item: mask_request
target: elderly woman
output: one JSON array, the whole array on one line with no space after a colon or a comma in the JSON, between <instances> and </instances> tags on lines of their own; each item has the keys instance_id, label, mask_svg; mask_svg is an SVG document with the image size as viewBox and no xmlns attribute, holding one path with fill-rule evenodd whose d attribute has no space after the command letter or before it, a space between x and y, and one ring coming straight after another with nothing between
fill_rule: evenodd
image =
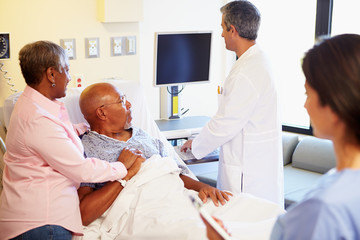
<instances>
[{"instance_id":1,"label":"elderly woman","mask_svg":"<svg viewBox=\"0 0 360 240\"><path fill-rule=\"evenodd\" d=\"M301 202L294 206L289 208L287 213L279 217L272 231L271 239L308 239L360 239L360 184L360 35L352 34L344 34L325 40L308 51L303 61L303 69L306 79L305 86L307 97L305 106L310 117L315 136L332 140L334 147L337 161L336 168L324 175L319 182L305 197ZM222 239L206 221L209 240Z\"/></svg>"},{"instance_id":2,"label":"elderly woman","mask_svg":"<svg viewBox=\"0 0 360 240\"><path fill-rule=\"evenodd\" d=\"M24 91L17 101L11 117L6 141L7 151L4 156L5 166L3 180L4 189L1 196L0 207L0 239L71 239L73 234L82 235L82 228L77 190L81 182L92 182L115 181L123 178L127 175L127 171L139 157L128 150L123 151L119 157L118 162L110 163L93 158L84 158L82 145L78 135L83 132L78 128L76 132L68 117L67 111L62 103L55 99L65 97L67 86L70 80L68 60L65 51L59 46L49 41L40 41L26 45L20 50L19 57L21 70L27 84Z\"/></svg>"}]
</instances>

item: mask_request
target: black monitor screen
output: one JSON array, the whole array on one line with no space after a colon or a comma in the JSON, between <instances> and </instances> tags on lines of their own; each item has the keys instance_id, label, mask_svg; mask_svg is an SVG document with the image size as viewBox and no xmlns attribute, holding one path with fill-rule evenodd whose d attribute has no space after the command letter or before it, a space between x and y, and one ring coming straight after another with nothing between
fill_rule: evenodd
<instances>
[{"instance_id":1,"label":"black monitor screen","mask_svg":"<svg viewBox=\"0 0 360 240\"><path fill-rule=\"evenodd\" d=\"M192 83L209 82L210 55L211 49L211 32L204 32L200 33L157 33L155 38L156 42L155 59L155 86L163 86L180 85Z\"/></svg>"}]
</instances>

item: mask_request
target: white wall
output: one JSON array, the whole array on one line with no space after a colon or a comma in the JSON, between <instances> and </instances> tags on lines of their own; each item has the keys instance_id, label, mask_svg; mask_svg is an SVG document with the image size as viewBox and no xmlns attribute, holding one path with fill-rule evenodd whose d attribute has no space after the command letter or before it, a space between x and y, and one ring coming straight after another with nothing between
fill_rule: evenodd
<instances>
[{"instance_id":1,"label":"white wall","mask_svg":"<svg viewBox=\"0 0 360 240\"><path fill-rule=\"evenodd\" d=\"M141 82L147 91L146 93L152 113L155 118L159 118L159 88L153 88L154 68L154 32L184 31L194 31L209 30L213 31L210 79L210 83L204 84L195 84L186 86L181 95L181 106L190 109L185 116L198 115L206 115L211 116L216 112L217 106L217 88L219 81L223 81L225 76L225 48L223 40L221 36L221 16L220 9L224 1L192 0L173 1L165 0L154 0L148 1L144 0L144 21L140 24L141 48L140 66L141 70Z\"/></svg>"},{"instance_id":2,"label":"white wall","mask_svg":"<svg viewBox=\"0 0 360 240\"><path fill-rule=\"evenodd\" d=\"M70 72L72 75L77 74L83 74L86 85L104 78L113 77L119 77L139 81L140 71L139 58L141 54L114 57L110 56L110 38L116 36L136 36L139 40L139 23L102 23L97 20L97 9L96 0L30 0L0 0L0 32L10 32L11 60L0 60L5 65L4 67L8 72L7 76L11 77L18 90L23 90L25 85L18 62L18 52L27 43L39 40L49 40L59 44L61 38L75 38L76 42L76 60L70 60ZM89 37L99 37L100 41L100 58L85 58L85 38ZM2 106L4 99L12 93L5 81L1 72L0 75L0 106Z\"/></svg>"},{"instance_id":3,"label":"white wall","mask_svg":"<svg viewBox=\"0 0 360 240\"><path fill-rule=\"evenodd\" d=\"M0 0L0 7L2 11L0 15L0 32L11 32L11 60L0 60L15 84L15 88L22 91L25 86L18 63L18 52L27 43L38 40L49 40L59 44L61 38L76 38L76 60L70 60L70 70L72 74L83 74L85 79L84 83L89 84L104 78L117 77L141 82L144 87L152 115L157 120L160 116L159 88L153 87L154 41L154 32L163 31L194 31L213 30L210 83L204 84L188 85L182 93L182 106L190 109L187 115L213 115L217 107L217 86L219 82L224 80L227 69L225 64L228 58L221 35L221 14L219 10L226 0L175 0L144 0L144 21L137 23L101 23L96 18L96 0L64 0L60 1L54 0ZM110 57L110 38L116 36L137 36L137 55ZM85 59L85 37L100 37L100 59ZM4 78L0 72L0 105L2 107L4 99L12 93Z\"/></svg>"}]
</instances>

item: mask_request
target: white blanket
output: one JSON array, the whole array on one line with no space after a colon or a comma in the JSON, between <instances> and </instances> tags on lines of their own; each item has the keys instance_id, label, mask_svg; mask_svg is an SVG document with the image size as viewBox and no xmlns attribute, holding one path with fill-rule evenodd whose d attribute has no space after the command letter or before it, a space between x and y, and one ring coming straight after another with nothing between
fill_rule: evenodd
<instances>
[{"instance_id":1,"label":"white blanket","mask_svg":"<svg viewBox=\"0 0 360 240\"><path fill-rule=\"evenodd\" d=\"M193 206L187 195L191 194L197 196L197 192L185 189L182 181L179 177L179 169L173 160L156 155L145 161L139 172L130 180L109 209L99 218L84 229L83 239L148 239L165 240L206 239L206 229L197 211ZM206 205L207 210L213 215L222 219L235 239L268 239L275 219L283 210L273 203L245 194L232 197L228 203L221 207L216 207L210 200Z\"/></svg>"}]
</instances>

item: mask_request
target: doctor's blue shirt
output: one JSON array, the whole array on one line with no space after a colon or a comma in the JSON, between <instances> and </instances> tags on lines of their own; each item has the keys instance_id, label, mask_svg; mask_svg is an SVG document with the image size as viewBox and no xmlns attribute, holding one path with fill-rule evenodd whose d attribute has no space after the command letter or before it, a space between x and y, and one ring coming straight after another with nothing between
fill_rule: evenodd
<instances>
[{"instance_id":1,"label":"doctor's blue shirt","mask_svg":"<svg viewBox=\"0 0 360 240\"><path fill-rule=\"evenodd\" d=\"M271 237L272 240L279 239L289 239L293 240L300 239L319 239L323 240L342 239L360 239L360 170L345 169L339 172L331 170L321 178L317 186L306 195L303 201L289 208L287 213L279 217L274 226Z\"/></svg>"}]
</instances>

